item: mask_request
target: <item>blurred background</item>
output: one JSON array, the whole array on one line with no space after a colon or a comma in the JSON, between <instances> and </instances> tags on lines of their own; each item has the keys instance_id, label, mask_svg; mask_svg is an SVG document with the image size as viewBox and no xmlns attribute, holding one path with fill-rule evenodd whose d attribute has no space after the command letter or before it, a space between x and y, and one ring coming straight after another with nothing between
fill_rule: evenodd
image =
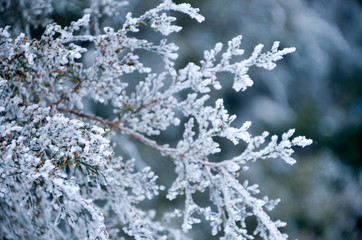
<instances>
[{"instance_id":1,"label":"blurred background","mask_svg":"<svg viewBox=\"0 0 362 240\"><path fill-rule=\"evenodd\" d=\"M250 170L242 177L260 185L261 194L276 198L281 198L281 203L270 213L273 219L281 219L289 224L282 230L290 235L290 239L321 240L346 239L357 240L362 239L362 90L362 2L357 0L202 0L187 1L182 0L174 2L187 2L200 9L206 20L200 24L181 14L174 14L178 19L176 23L184 28L181 32L170 36L170 40L180 47L177 68L183 68L189 61L198 63L203 56L203 51L214 47L216 42L222 42L225 46L230 39L238 35L243 35L242 47L246 50L244 56L248 57L256 45L260 43L265 44L265 51L270 49L274 41L281 41L281 47L296 47L296 52L287 56L277 63L276 69L270 71L253 67L249 73L255 85L244 92L237 93L231 89L233 76L220 74L219 79L223 86L222 91L212 91L214 99L223 98L230 113L239 116L234 126L240 126L245 120L252 121L251 133L257 135L266 130L273 134L279 135L294 127L297 135L303 135L314 140L313 145L301 150L297 149L294 156L298 161L296 165L290 166L279 160L258 161L250 165ZM136 145L126 138L118 136L113 141L121 143L117 153L136 158L141 166L143 162L152 166L160 178L161 184L167 185L174 176L168 171L173 168L172 163L160 165L159 154L144 146ZM89 1L64 1L56 6L47 6L46 16L65 26L83 15L81 9L87 7ZM132 11L136 16L157 5L160 1L129 0L130 4L117 12L117 21L111 22L104 18L103 24L116 26L122 23L127 12ZM10 10L15 11L10 0L0 0L0 27L17 22ZM213 160L228 158L243 151L243 146L235 147L232 143L220 141L223 153L213 156ZM174 127L156 138L159 142L175 144L182 131ZM149 204L153 207L161 209L177 207L183 209L182 199L171 203L165 201L163 192L160 197ZM210 239L210 229L206 223L195 227L191 233L196 239ZM101 104L90 103L88 107L98 115L107 116L107 108ZM138 36L157 40L161 36L145 29ZM41 27L31 29L34 36L41 31ZM199 195L200 202L206 202L205 196ZM162 66L153 65L154 70ZM156 64L150 59L149 64Z\"/></svg>"}]
</instances>

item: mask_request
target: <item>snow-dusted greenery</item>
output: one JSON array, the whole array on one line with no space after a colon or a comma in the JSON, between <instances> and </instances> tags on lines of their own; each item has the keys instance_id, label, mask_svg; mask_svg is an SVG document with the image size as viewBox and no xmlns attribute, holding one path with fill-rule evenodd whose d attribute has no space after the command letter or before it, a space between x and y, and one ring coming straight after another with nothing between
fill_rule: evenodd
<instances>
[{"instance_id":1,"label":"snow-dusted greenery","mask_svg":"<svg viewBox=\"0 0 362 240\"><path fill-rule=\"evenodd\" d=\"M85 11L82 18L65 27L53 23L49 14L57 1L15 1L23 10L23 23L14 22L14 26L0 29L0 238L16 239L118 239L125 235L140 239L186 239L188 231L203 219L210 222L213 235L220 234L220 239L253 239L257 234L266 239L286 239L287 235L278 230L286 223L271 220L267 213L280 201L257 196L259 186L240 181L240 175L248 169L248 163L259 159L280 158L289 164L294 164L292 147L309 145L312 141L300 136L292 138L294 130L290 130L278 141L277 135L268 140L268 132L253 137L248 131L251 123L246 121L241 127L232 126L236 116L228 114L221 98L210 104L209 93L222 87L216 76L221 72L228 72L234 75L233 90L243 91L254 84L247 72L253 66L272 70L283 55L293 52L294 48L278 49L279 43L275 42L271 50L262 53L263 45L257 45L250 56L241 61L232 60L245 52L240 47L242 37L238 36L229 41L225 48L218 42L213 49L204 52L204 59L197 63L189 63L182 69L174 69L178 47L164 38L159 43L137 38L133 35L147 26L164 36L180 31L181 27L174 25L175 17L168 15L173 11L184 13L199 22L205 20L198 10L187 4L177 4L167 0L137 18L127 13L120 28L100 27L100 19L105 15L112 17L117 15L117 10L127 3L110 0L93 2ZM168 190L160 184L149 166L138 170L133 159L129 160L115 155L109 136L110 131L125 135L157 150L173 162L177 176ZM184 207L167 213L156 222L154 210L144 211L138 206L140 202L158 195L160 191L166 191L169 202L184 194ZM210 155L220 152L219 144L215 140L215 136L227 139L237 145L241 140L247 147L243 153L229 160L209 161ZM153 140L151 136L158 135L172 125L180 125L181 120L187 122L181 127L184 131L176 146L162 145ZM116 117L111 120L93 115L82 104L90 99L111 106ZM162 71L155 71L143 64L142 59L137 53L140 49L159 56L163 66ZM193 199L194 194L207 190L209 194L209 207L201 207ZM125 76L137 72L141 78L134 89L124 80ZM30 28L42 25L45 29L39 40L31 37ZM256 217L257 227L253 232L247 231L246 218ZM175 217L181 217L183 222L179 229L172 228L170 222ZM93 62L83 65L81 58L90 52ZM22 26L26 33L15 36L11 29ZM183 99L181 93L186 91L187 97Z\"/></svg>"}]
</instances>

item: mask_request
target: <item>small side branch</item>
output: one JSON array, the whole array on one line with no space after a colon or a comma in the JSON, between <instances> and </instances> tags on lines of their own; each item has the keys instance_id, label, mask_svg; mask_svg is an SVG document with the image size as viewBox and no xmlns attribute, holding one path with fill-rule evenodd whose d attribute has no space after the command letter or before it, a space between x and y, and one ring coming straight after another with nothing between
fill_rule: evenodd
<instances>
[{"instance_id":1,"label":"small side branch","mask_svg":"<svg viewBox=\"0 0 362 240\"><path fill-rule=\"evenodd\" d=\"M174 156L178 154L178 152L176 149L167 147L167 146L160 145L155 141L148 138L141 134L136 132L131 129L124 127L118 126L118 122L112 122L96 116L79 112L77 111L65 108L57 108L58 111L62 112L66 112L84 118L95 121L113 129L117 129L120 132L128 135L153 148L157 150L164 155L169 155Z\"/></svg>"},{"instance_id":2,"label":"small side branch","mask_svg":"<svg viewBox=\"0 0 362 240\"><path fill-rule=\"evenodd\" d=\"M87 75L83 80L79 81L79 83L75 86L71 92L71 94L77 92L80 88L81 87L83 82L87 80ZM67 96L65 95L63 95L58 101L51 104L50 107L55 107L53 106L57 107L60 103L66 99L67 99ZM58 109L59 111L59 108Z\"/></svg>"}]
</instances>

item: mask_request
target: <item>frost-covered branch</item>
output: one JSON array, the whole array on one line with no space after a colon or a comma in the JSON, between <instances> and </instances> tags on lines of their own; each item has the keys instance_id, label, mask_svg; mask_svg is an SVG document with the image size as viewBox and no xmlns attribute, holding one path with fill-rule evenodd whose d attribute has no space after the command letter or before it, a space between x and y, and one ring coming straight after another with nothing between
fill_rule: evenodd
<instances>
[{"instance_id":1,"label":"frost-covered branch","mask_svg":"<svg viewBox=\"0 0 362 240\"><path fill-rule=\"evenodd\" d=\"M234 57L243 55L244 50L240 48L242 36L238 36L229 41L226 50L220 42L213 49L204 52L204 58L198 63L188 63L183 69L175 69L178 47L164 38L170 34L180 31L181 27L173 24L176 18L169 14L174 11L184 13L199 22L204 20L197 9L185 3L177 4L167 0L138 17L128 13L119 28L104 26L103 17L113 18L119 13L114 10L126 6L124 1L107 0L103 1L92 1L84 11L84 16L66 27L62 27L49 18L56 1L47 1L30 4L30 9L42 9L46 6L51 6L50 12L21 10L23 18L27 20L23 33L17 34L13 28L22 29L17 25L0 28L0 214L0 236L10 239L26 238L63 239L112 239L127 235L139 239L186 239L185 234L202 220L197 217L202 214L211 226L213 235L222 234L221 239L252 239L256 234L266 239L287 239L286 234L282 234L278 228L285 225L280 221L272 221L266 212L274 207L278 201L258 197L259 190L256 185L249 186L247 181L240 182L248 163L259 159L280 158L290 164L296 163L292 156L294 146L305 147L312 141L302 137L291 138L295 130L283 134L280 143L277 136L272 136L270 141L266 143L267 133L253 137L248 131L252 123L248 121L238 127L234 125L235 115L230 115L224 105L221 98L210 104L210 89L220 90L223 84L218 81L217 74L225 71L233 75L233 90L244 91L253 84L247 70L254 66L271 70L276 66L275 62L296 49L290 47L278 51L279 43L275 42L270 51L262 52L262 45L257 45L251 55L243 60L236 61ZM158 178L149 167L138 169L134 166L137 159L125 160L120 156L115 156L110 131L128 136L130 142L136 141L155 149L175 164L176 178L167 191L167 199L171 201L181 195L185 195L184 209L165 214L162 221L155 221L155 210L146 211L141 209L138 204L159 194L166 189L157 183ZM221 151L215 137L226 139L237 145L241 142L247 143L246 151L229 160L210 162L210 156ZM179 126L181 122L185 122L182 136L175 146L159 144L153 137L167 130L170 125ZM113 110L114 118L110 119L94 115L83 105L88 101L102 103ZM161 41L155 42L135 37L134 32L142 31L142 27L149 27L164 37ZM157 56L160 60L161 70L150 69L139 49ZM194 193L209 191L209 207L200 207L194 200ZM245 219L255 215L259 225L252 234L247 228ZM32 38L29 29L43 26L45 31L38 39ZM169 227L173 217L182 217L183 223L179 230ZM138 79L132 87L125 79L136 72ZM18 0L16 6L26 6L24 1ZM42 18L46 19L45 24L38 22Z\"/></svg>"}]
</instances>

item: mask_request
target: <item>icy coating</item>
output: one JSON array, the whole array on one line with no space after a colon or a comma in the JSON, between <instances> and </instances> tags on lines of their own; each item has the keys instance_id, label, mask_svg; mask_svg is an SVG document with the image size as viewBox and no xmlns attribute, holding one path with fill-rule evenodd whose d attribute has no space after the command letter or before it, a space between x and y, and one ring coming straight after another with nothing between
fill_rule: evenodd
<instances>
[{"instance_id":1,"label":"icy coating","mask_svg":"<svg viewBox=\"0 0 362 240\"><path fill-rule=\"evenodd\" d=\"M243 55L244 51L240 47L242 37L238 36L229 41L225 49L221 43L205 53L200 63L190 63L182 69L174 69L178 47L164 39L157 43L129 36L131 32L139 32L141 26L150 27L164 36L180 31L181 27L174 25L175 17L168 15L169 11L181 12L202 23L204 19L197 9L185 3L177 4L167 0L137 18L128 13L120 30L107 27L99 30L98 19L104 15L114 16L110 9L126 6L125 1L94 1L81 19L66 27L51 23L47 24L40 39L30 38L29 32L13 37L10 27L0 28L0 216L0 236L10 239L118 239L119 230L136 239L187 239L185 233L204 218L209 221L212 228L212 235L222 233L221 239L253 239L257 234L266 239L288 239L278 230L286 223L271 220L267 213L280 201L255 196L259 191L257 185L249 185L247 181L240 183L239 176L248 168L247 164L258 159L280 158L290 165L296 162L291 156L295 146L305 147L313 142L301 136L292 138L294 129L282 135L280 142L275 135L269 140L267 131L259 136L253 136L247 131L252 123L246 122L240 127L231 126L237 116L228 114L221 99L210 105L206 105L211 89L219 90L223 86L217 79L217 73L228 72L234 75L233 90L242 92L254 84L247 72L253 66L272 70L284 55L293 52L294 48L278 49L280 42L275 42L270 51L263 53L261 44L257 45L250 56L241 61L234 62L232 57ZM144 211L136 205L140 202L153 197L166 189L157 183L157 177L149 167L142 169L135 168L135 160L125 160L114 155L109 136L110 130L126 135L155 149L174 162L177 177L167 192L167 198L171 201L181 195L185 196L184 208L168 213L159 221L154 220L154 211ZM220 151L219 144L213 140L216 136L228 139L236 145L241 141L248 145L242 154L231 159L214 162L209 161L209 156ZM184 126L183 136L175 147L160 144L148 137L158 135L172 124L179 125L181 121L175 112L181 112L184 118L188 120ZM83 105L86 98L109 104L117 117L112 121L87 113ZM140 49L159 55L164 67L162 72L156 72L144 65L135 51ZM144 78L138 82L133 92L129 92L127 82L122 81L122 77L138 71ZM93 62L90 66L84 66L79 60L89 49L81 46L82 41L94 45ZM207 190L210 194L210 207L201 207L194 202L193 194ZM258 225L253 233L246 231L245 218L255 215ZM183 223L180 229L173 229L169 223L175 217L182 217ZM34 1L33 8L44 3L46 7L51 1ZM186 89L188 93L184 100L176 96ZM25 14L31 23L34 16Z\"/></svg>"}]
</instances>

